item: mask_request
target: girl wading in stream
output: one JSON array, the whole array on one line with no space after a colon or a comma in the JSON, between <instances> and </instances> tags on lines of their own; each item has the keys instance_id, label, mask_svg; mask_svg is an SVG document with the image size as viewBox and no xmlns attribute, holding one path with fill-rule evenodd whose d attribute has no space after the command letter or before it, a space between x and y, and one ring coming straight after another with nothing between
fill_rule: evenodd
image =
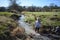
<instances>
[{"instance_id":1,"label":"girl wading in stream","mask_svg":"<svg viewBox=\"0 0 60 40\"><path fill-rule=\"evenodd\" d=\"M41 26L40 16L39 18L38 16L35 22L35 31L39 33L39 30Z\"/></svg>"}]
</instances>

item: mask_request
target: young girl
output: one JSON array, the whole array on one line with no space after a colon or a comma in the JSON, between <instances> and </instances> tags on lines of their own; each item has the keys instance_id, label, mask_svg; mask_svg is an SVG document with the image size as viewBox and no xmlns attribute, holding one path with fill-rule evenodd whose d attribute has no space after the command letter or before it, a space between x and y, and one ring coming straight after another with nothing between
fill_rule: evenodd
<instances>
[{"instance_id":1,"label":"young girl","mask_svg":"<svg viewBox=\"0 0 60 40\"><path fill-rule=\"evenodd\" d=\"M39 32L40 27L41 23L39 16L35 22L35 31L38 32Z\"/></svg>"}]
</instances>

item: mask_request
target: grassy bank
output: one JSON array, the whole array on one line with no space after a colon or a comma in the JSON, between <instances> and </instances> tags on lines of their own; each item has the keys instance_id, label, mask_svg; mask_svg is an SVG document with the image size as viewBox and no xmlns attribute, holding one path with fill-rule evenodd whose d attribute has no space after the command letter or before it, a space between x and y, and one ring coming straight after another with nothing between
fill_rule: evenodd
<instances>
[{"instance_id":1,"label":"grassy bank","mask_svg":"<svg viewBox=\"0 0 60 40\"><path fill-rule=\"evenodd\" d=\"M25 29L18 25L18 23L15 19L14 21L14 18L16 19L18 15L19 14L16 14L8 12L0 12L0 40L21 40L19 39L23 40L26 39L27 35L26 37L27 34L25 33ZM14 16L14 15L15 15L16 16Z\"/></svg>"},{"instance_id":2,"label":"grassy bank","mask_svg":"<svg viewBox=\"0 0 60 40\"><path fill-rule=\"evenodd\" d=\"M41 22L42 25L46 25L47 27L47 25L56 26L60 26L60 12L24 12L26 16L25 21L30 22L31 25L34 25L35 20L35 16L36 17L40 16Z\"/></svg>"},{"instance_id":3,"label":"grassy bank","mask_svg":"<svg viewBox=\"0 0 60 40\"><path fill-rule=\"evenodd\" d=\"M14 27L17 27L17 23L11 18L9 17L14 13L6 12L0 12L0 34L5 33L3 32L10 29L8 29L10 24L12 26Z\"/></svg>"}]
</instances>

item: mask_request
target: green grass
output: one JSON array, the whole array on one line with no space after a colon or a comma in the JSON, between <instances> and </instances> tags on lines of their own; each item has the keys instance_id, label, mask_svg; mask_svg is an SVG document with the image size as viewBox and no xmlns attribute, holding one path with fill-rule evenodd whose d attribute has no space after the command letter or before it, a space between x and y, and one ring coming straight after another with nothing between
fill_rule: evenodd
<instances>
[{"instance_id":1,"label":"green grass","mask_svg":"<svg viewBox=\"0 0 60 40\"><path fill-rule=\"evenodd\" d=\"M54 20L49 20L52 18L56 18L60 19L60 12L25 12L26 17L25 20L26 21L30 21L32 25L34 24L35 20L34 18L40 16L41 22L42 25L46 25L57 26L59 25L60 27L60 21ZM56 15L58 16L55 16Z\"/></svg>"},{"instance_id":2,"label":"green grass","mask_svg":"<svg viewBox=\"0 0 60 40\"><path fill-rule=\"evenodd\" d=\"M0 12L0 16L7 16L7 17L12 15L14 13L6 12Z\"/></svg>"},{"instance_id":3,"label":"green grass","mask_svg":"<svg viewBox=\"0 0 60 40\"><path fill-rule=\"evenodd\" d=\"M34 14L38 16L39 15L60 15L60 12L25 12L27 15L32 14Z\"/></svg>"},{"instance_id":4,"label":"green grass","mask_svg":"<svg viewBox=\"0 0 60 40\"><path fill-rule=\"evenodd\" d=\"M54 20L49 20L52 18L56 18L60 19L60 12L24 12L26 16L25 17L25 21L29 22L31 25L34 25L35 20L35 16L36 17L40 16L42 26L43 25L50 25L55 26L59 25L60 27L60 21ZM0 16L7 16L8 17L12 15L14 13L6 12L0 12ZM56 15L58 16L55 16Z\"/></svg>"},{"instance_id":5,"label":"green grass","mask_svg":"<svg viewBox=\"0 0 60 40\"><path fill-rule=\"evenodd\" d=\"M13 26L13 27L17 27L17 22L16 22L12 19L8 17L4 16L0 16L0 34L4 33L7 29L10 30L8 28L10 27L8 26L9 24Z\"/></svg>"}]
</instances>

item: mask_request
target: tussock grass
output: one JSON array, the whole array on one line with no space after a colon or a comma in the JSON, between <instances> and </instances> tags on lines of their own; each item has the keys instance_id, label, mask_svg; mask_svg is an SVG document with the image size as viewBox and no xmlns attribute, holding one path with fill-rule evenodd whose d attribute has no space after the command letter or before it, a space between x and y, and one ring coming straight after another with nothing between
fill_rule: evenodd
<instances>
[{"instance_id":1,"label":"tussock grass","mask_svg":"<svg viewBox=\"0 0 60 40\"><path fill-rule=\"evenodd\" d=\"M49 20L52 18L56 18L60 19L60 12L25 12L26 18L25 17L26 20L24 21L30 21L32 25L34 24L35 20L34 18L40 16L42 26L43 25L47 25L56 26L60 26L60 20L58 21L57 19L53 20ZM28 18L27 19L27 17L28 17Z\"/></svg>"}]
</instances>

